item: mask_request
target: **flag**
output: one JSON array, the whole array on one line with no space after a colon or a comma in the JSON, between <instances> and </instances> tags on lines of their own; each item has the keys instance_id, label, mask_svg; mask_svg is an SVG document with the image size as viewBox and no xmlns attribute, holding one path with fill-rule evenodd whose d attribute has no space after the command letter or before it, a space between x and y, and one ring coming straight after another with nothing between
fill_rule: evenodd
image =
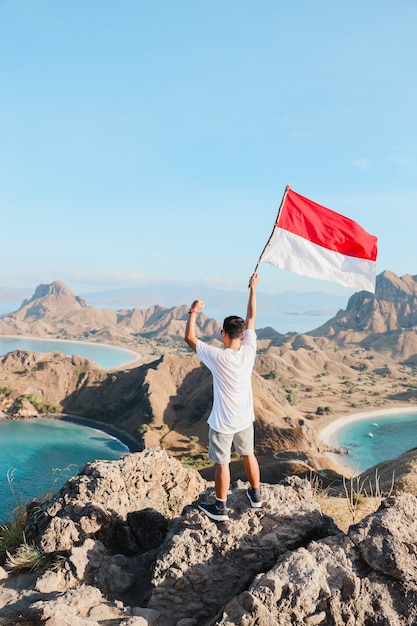
<instances>
[{"instance_id":1,"label":"flag","mask_svg":"<svg viewBox=\"0 0 417 626\"><path fill-rule=\"evenodd\" d=\"M359 224L296 193L287 187L273 231L262 253L258 263L267 262L277 267L310 277L337 282L348 287L354 287L371 292L375 291L377 245L377 238L364 230Z\"/></svg>"}]
</instances>

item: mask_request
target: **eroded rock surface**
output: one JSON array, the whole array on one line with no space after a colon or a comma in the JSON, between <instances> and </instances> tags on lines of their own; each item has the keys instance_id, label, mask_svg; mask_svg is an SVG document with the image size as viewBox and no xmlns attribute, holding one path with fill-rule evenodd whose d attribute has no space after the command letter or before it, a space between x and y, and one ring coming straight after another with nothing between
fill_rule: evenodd
<instances>
[{"instance_id":1,"label":"eroded rock surface","mask_svg":"<svg viewBox=\"0 0 417 626\"><path fill-rule=\"evenodd\" d=\"M263 509L251 509L246 494L247 483L239 481L232 484L228 501L230 520L223 523L212 522L197 507L198 497L211 497L213 486L192 470L187 470L158 447L116 461L91 463L65 485L52 501L29 510L31 541L49 550L50 564L45 571L14 574L3 567L0 571L0 625L46 624L50 626L107 626L120 624L134 626L209 626L368 625L411 626L417 624L417 499L409 494L401 493L384 501L378 511L350 528L347 535L341 532L329 517L323 515L308 481L293 476L275 485L263 484Z\"/></svg>"}]
</instances>

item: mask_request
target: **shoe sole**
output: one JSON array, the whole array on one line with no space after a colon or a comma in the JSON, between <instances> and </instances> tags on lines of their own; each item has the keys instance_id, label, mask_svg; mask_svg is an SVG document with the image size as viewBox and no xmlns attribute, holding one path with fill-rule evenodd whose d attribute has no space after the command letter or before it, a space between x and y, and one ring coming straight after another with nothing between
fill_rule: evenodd
<instances>
[{"instance_id":1,"label":"shoe sole","mask_svg":"<svg viewBox=\"0 0 417 626\"><path fill-rule=\"evenodd\" d=\"M251 498L248 492L246 492L247 497L250 503L252 508L262 508L262 502L254 502Z\"/></svg>"},{"instance_id":2,"label":"shoe sole","mask_svg":"<svg viewBox=\"0 0 417 626\"><path fill-rule=\"evenodd\" d=\"M229 516L227 514L219 515L212 514L212 513L208 511L204 508L199 505L198 504L198 508L204 513L211 519L215 521L225 521L229 520Z\"/></svg>"}]
</instances>

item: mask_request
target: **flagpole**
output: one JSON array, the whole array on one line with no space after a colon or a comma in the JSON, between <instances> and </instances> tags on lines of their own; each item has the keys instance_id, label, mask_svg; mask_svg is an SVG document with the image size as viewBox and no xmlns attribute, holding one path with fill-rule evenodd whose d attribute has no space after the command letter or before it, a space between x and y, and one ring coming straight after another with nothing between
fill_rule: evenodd
<instances>
[{"instance_id":1,"label":"flagpole","mask_svg":"<svg viewBox=\"0 0 417 626\"><path fill-rule=\"evenodd\" d=\"M273 229L269 238L262 251L261 255L260 255L254 271L253 273L256 273L260 264L263 255L270 242L272 237L275 230L276 225L278 221L279 217L281 211L288 193L290 189L290 185L288 184L287 183L279 208L276 220L275 220Z\"/></svg>"}]
</instances>

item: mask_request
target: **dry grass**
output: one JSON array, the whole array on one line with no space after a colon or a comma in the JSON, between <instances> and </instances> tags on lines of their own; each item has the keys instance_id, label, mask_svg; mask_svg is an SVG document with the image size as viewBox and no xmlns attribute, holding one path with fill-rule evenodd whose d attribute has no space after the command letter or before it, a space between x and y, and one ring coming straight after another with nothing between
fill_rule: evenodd
<instances>
[{"instance_id":1,"label":"dry grass","mask_svg":"<svg viewBox=\"0 0 417 626\"><path fill-rule=\"evenodd\" d=\"M343 478L343 491L338 495L331 495L330 487L323 489L319 480L315 477L310 477L310 482L314 496L318 502L322 512L332 518L336 524L346 534L350 526L359 522L365 517L377 511L384 499L392 494L394 483L394 474L392 474L390 487L388 491L383 492L380 486L380 476L377 468L375 474L372 480L369 476L362 477L353 477L349 479Z\"/></svg>"},{"instance_id":2,"label":"dry grass","mask_svg":"<svg viewBox=\"0 0 417 626\"><path fill-rule=\"evenodd\" d=\"M362 507L357 509L355 519L352 518L352 512L347 498L343 496L336 497L332 496L321 499L320 506L323 514L327 515L332 518L337 526L346 534L351 525L360 521L368 515L374 512L379 507L379 502L377 498L367 498Z\"/></svg>"}]
</instances>

